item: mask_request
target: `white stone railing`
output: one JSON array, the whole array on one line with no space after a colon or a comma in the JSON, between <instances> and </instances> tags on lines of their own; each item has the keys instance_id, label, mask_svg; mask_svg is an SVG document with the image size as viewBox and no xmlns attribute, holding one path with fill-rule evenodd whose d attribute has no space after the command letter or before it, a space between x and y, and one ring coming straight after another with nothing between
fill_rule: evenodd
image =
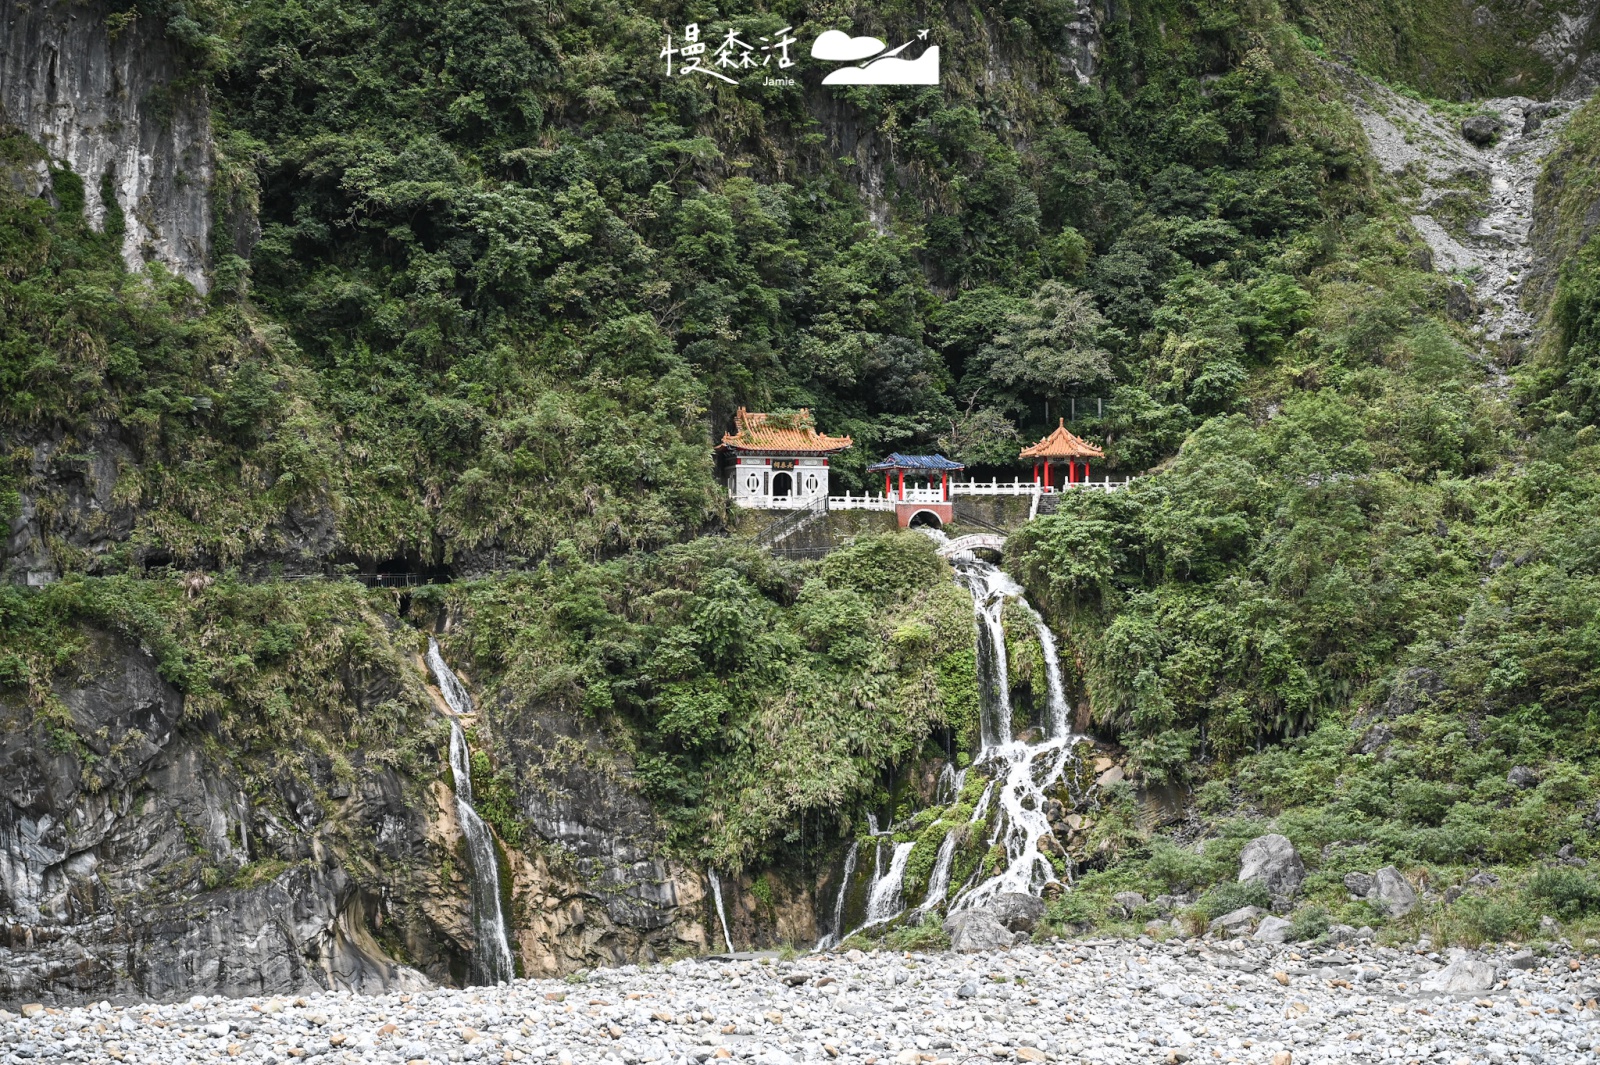
<instances>
[{"instance_id":1,"label":"white stone railing","mask_svg":"<svg viewBox=\"0 0 1600 1065\"><path fill-rule=\"evenodd\" d=\"M1117 491L1128 487L1135 478L1129 476L1119 481L1105 478L1099 481L1091 480L1052 486L1050 490L1052 493L1060 491L1075 490Z\"/></svg>"},{"instance_id":2,"label":"white stone railing","mask_svg":"<svg viewBox=\"0 0 1600 1065\"><path fill-rule=\"evenodd\" d=\"M1016 478L1009 482L992 479L987 482L975 480L950 482L948 498L940 488L906 488L903 495L892 490L888 495L867 493L857 495L850 493L827 497L827 510L844 510L892 511L899 502L921 504L948 502L956 496L1053 495L1071 490L1118 491L1128 486L1134 478L1115 480L1109 478L1056 485L1046 489L1032 482ZM812 507L820 497L812 496L734 496L731 500L737 505L751 509L800 510Z\"/></svg>"},{"instance_id":3,"label":"white stone railing","mask_svg":"<svg viewBox=\"0 0 1600 1065\"><path fill-rule=\"evenodd\" d=\"M730 499L735 505L750 509L791 510L804 510L816 504L821 496L792 495L788 496L742 496L730 493Z\"/></svg>"},{"instance_id":4,"label":"white stone railing","mask_svg":"<svg viewBox=\"0 0 1600 1065\"><path fill-rule=\"evenodd\" d=\"M906 488L903 494L893 491L887 495L873 495L869 493L862 496L853 496L847 492L844 496L829 496L829 506L833 509L858 509L881 510L893 509L897 503L917 504L940 503L948 502L940 489Z\"/></svg>"},{"instance_id":5,"label":"white stone railing","mask_svg":"<svg viewBox=\"0 0 1600 1065\"><path fill-rule=\"evenodd\" d=\"M829 496L827 507L831 510L860 510L889 511L895 509L895 498L867 494L855 496L847 492L844 496Z\"/></svg>"},{"instance_id":6,"label":"white stone railing","mask_svg":"<svg viewBox=\"0 0 1600 1065\"><path fill-rule=\"evenodd\" d=\"M988 482L970 480L965 482L951 481L951 495L1028 495L1033 493L1037 487L1032 481L1022 482L1019 478L1007 483L994 478Z\"/></svg>"},{"instance_id":7,"label":"white stone railing","mask_svg":"<svg viewBox=\"0 0 1600 1065\"><path fill-rule=\"evenodd\" d=\"M994 478L990 482L974 481L952 481L950 485L951 495L1031 495L1038 491L1047 494L1079 489L1114 491L1127 487L1133 478L1114 481L1107 477L1097 481L1093 480L1053 485L1046 489L1032 481L1024 482L1019 478L1007 483Z\"/></svg>"}]
</instances>

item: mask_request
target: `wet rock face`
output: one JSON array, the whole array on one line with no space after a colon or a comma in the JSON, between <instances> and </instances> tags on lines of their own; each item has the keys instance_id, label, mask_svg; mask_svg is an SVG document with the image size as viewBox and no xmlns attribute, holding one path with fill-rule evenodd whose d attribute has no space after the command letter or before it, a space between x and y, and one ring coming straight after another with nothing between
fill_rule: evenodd
<instances>
[{"instance_id":1,"label":"wet rock face","mask_svg":"<svg viewBox=\"0 0 1600 1065\"><path fill-rule=\"evenodd\" d=\"M217 762L183 722L183 700L141 649L117 637L92 633L74 671L54 685L55 705L42 712L0 696L0 1008L24 1002L72 1002L94 997L175 999L198 993L236 995L346 988L371 991L419 986L429 981L393 959L395 949L447 978L450 930L430 927L412 903L430 887L405 870L429 867L423 818L405 803L402 781L389 770L369 771L323 831L308 832L281 812L281 805L250 802L235 766ZM370 862L386 872L383 883L359 883L346 857L351 836L372 841Z\"/></svg>"},{"instance_id":2,"label":"wet rock face","mask_svg":"<svg viewBox=\"0 0 1600 1065\"><path fill-rule=\"evenodd\" d=\"M555 876L544 863L513 863L517 918L513 921L527 972L562 973L581 966L652 961L682 947L703 948L706 928L715 926L702 874L661 857L664 829L649 805L632 784L628 767L593 724L560 707L504 702L496 715L515 766L514 778L523 814L539 839L571 858L567 871ZM733 903L735 892L725 883L725 908Z\"/></svg>"},{"instance_id":3,"label":"wet rock face","mask_svg":"<svg viewBox=\"0 0 1600 1065\"><path fill-rule=\"evenodd\" d=\"M84 651L58 679L44 708L0 690L0 1009L101 999L180 1000L193 995L271 995L342 989L375 992L465 981L474 944L470 884L459 856L461 835L452 794L426 760L414 777L356 747L335 751L259 749L231 737L241 722L185 719L185 702L144 650L118 636L89 630ZM526 809L545 846L503 850L511 895L511 933L523 973L555 976L598 965L654 960L680 949L703 950L712 919L701 872L663 858L661 825L593 726L561 712L529 712L514 718ZM766 897L762 916L784 940L814 940L813 895L797 890ZM402 678L381 671L343 678L351 711L404 698ZM729 877L723 889L738 942L751 943L756 900L741 879Z\"/></svg>"},{"instance_id":4,"label":"wet rock face","mask_svg":"<svg viewBox=\"0 0 1600 1065\"><path fill-rule=\"evenodd\" d=\"M107 20L112 10L102 2L0 0L0 25L7 27L6 45L0 52L0 117L40 143L53 160L83 179L85 211L92 226L101 232L117 212L124 226L121 253L131 270L157 260L205 292L213 167L208 103L203 88L181 86L181 60L156 17L141 15L112 36ZM112 193L114 204L102 199L103 186Z\"/></svg>"}]
</instances>

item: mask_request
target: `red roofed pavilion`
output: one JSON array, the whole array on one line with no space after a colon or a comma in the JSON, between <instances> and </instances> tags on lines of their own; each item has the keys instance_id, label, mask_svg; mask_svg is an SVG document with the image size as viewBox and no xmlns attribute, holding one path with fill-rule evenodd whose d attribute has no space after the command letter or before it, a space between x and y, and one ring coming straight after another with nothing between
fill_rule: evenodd
<instances>
[{"instance_id":1,"label":"red roofed pavilion","mask_svg":"<svg viewBox=\"0 0 1600 1065\"><path fill-rule=\"evenodd\" d=\"M743 406L736 411L734 431L724 435L719 449L735 457L729 484L731 497L737 505L762 508L800 508L827 498L829 456L853 446L851 436L831 437L818 432L809 408L790 414L749 412Z\"/></svg>"},{"instance_id":2,"label":"red roofed pavilion","mask_svg":"<svg viewBox=\"0 0 1600 1065\"><path fill-rule=\"evenodd\" d=\"M1068 483L1087 482L1090 472L1088 458L1104 458L1103 450L1087 442L1064 428L1064 419L1060 419L1057 428L1034 445L1021 450L1019 457L1025 459L1034 458L1034 484L1040 486L1040 466L1043 465L1043 490L1052 491L1051 466L1052 461L1065 461L1068 468Z\"/></svg>"}]
</instances>

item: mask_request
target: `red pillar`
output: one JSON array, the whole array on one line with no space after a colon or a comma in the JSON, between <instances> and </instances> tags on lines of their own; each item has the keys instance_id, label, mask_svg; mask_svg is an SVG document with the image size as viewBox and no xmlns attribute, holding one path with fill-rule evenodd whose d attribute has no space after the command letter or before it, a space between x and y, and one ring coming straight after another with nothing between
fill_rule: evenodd
<instances>
[{"instance_id":1,"label":"red pillar","mask_svg":"<svg viewBox=\"0 0 1600 1065\"><path fill-rule=\"evenodd\" d=\"M898 471L898 491L899 499L903 501L905 497L904 484L904 470L902 469Z\"/></svg>"},{"instance_id":2,"label":"red pillar","mask_svg":"<svg viewBox=\"0 0 1600 1065\"><path fill-rule=\"evenodd\" d=\"M1072 483L1077 483L1078 479L1078 464L1074 459L1069 462L1069 478Z\"/></svg>"},{"instance_id":3,"label":"red pillar","mask_svg":"<svg viewBox=\"0 0 1600 1065\"><path fill-rule=\"evenodd\" d=\"M1036 461L1033 466L1033 480L1036 486L1040 483L1040 476L1039 463Z\"/></svg>"},{"instance_id":4,"label":"red pillar","mask_svg":"<svg viewBox=\"0 0 1600 1065\"><path fill-rule=\"evenodd\" d=\"M1089 464L1086 460L1083 464L1083 478L1086 483L1090 480L1090 468Z\"/></svg>"},{"instance_id":5,"label":"red pillar","mask_svg":"<svg viewBox=\"0 0 1600 1065\"><path fill-rule=\"evenodd\" d=\"M1048 459L1044 463L1044 488L1048 491L1051 487L1051 466Z\"/></svg>"},{"instance_id":6,"label":"red pillar","mask_svg":"<svg viewBox=\"0 0 1600 1065\"><path fill-rule=\"evenodd\" d=\"M885 479L884 494L886 498L892 494L891 480L891 473L887 469L885 472Z\"/></svg>"},{"instance_id":7,"label":"red pillar","mask_svg":"<svg viewBox=\"0 0 1600 1065\"><path fill-rule=\"evenodd\" d=\"M948 471L941 471L941 496L943 501L948 501L949 497L948 478Z\"/></svg>"}]
</instances>

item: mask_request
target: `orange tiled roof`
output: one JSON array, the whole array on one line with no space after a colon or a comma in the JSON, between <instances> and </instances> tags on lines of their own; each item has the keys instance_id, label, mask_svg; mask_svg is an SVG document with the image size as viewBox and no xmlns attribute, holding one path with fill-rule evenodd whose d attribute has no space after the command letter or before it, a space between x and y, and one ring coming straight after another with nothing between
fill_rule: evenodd
<instances>
[{"instance_id":1,"label":"orange tiled roof","mask_svg":"<svg viewBox=\"0 0 1600 1065\"><path fill-rule=\"evenodd\" d=\"M1040 459L1103 457L1103 450L1088 443L1065 429L1063 419L1058 422L1058 428L1040 440L1038 444L1022 449L1019 458L1042 458Z\"/></svg>"},{"instance_id":2,"label":"orange tiled roof","mask_svg":"<svg viewBox=\"0 0 1600 1065\"><path fill-rule=\"evenodd\" d=\"M737 450L794 453L832 453L853 446L850 436L832 437L817 433L809 409L801 409L797 415L780 417L765 413L749 412L741 406L736 413L735 432L723 435L723 446Z\"/></svg>"}]
</instances>

